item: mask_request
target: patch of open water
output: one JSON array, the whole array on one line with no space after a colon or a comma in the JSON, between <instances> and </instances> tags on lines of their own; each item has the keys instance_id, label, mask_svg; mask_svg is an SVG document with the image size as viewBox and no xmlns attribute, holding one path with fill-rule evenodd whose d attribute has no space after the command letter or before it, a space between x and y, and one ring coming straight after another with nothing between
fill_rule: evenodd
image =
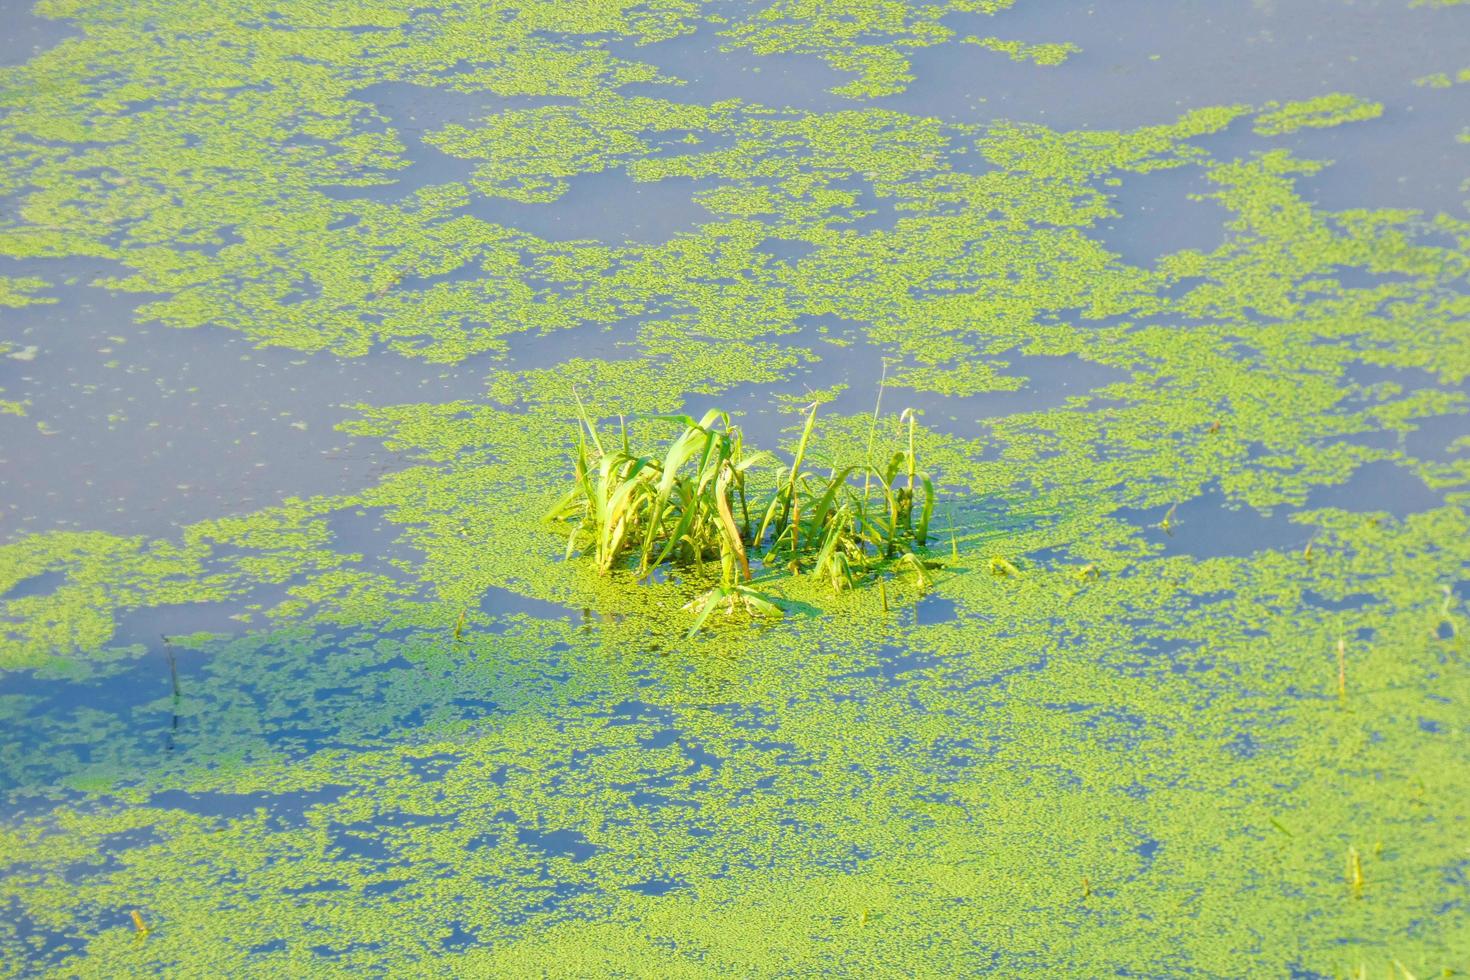
<instances>
[{"instance_id":1,"label":"patch of open water","mask_svg":"<svg viewBox=\"0 0 1470 980\"><path fill-rule=\"evenodd\" d=\"M6 417L0 459L6 475L0 539L60 527L160 536L204 518L255 511L290 497L355 492L401 464L404 458L375 441L351 437L335 429L360 401L381 404L478 398L491 358L481 357L451 369L387 355L350 358L255 347L232 333L208 329L180 330L133 320L138 301L130 295L101 296L80 285L62 290L62 302L7 312L4 339L37 348L26 361L0 358L0 383L9 398L28 403L25 418ZM16 271L89 278L101 271L71 263L22 263Z\"/></svg>"}]
</instances>

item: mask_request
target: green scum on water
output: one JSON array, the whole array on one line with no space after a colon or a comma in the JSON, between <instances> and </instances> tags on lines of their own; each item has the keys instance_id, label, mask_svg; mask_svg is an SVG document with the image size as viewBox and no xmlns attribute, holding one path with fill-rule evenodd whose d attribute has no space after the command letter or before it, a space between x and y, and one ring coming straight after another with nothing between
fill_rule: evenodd
<instances>
[{"instance_id":1,"label":"green scum on water","mask_svg":"<svg viewBox=\"0 0 1470 980\"><path fill-rule=\"evenodd\" d=\"M340 493L285 498L146 536L6 524L0 551L0 900L0 973L7 975L880 975L1438 975L1470 968L1466 875L1470 678L1466 670L1470 221L1375 204L1368 189L1322 194L1324 135L1398 132L1407 104L1381 92L1293 91L1255 105L1224 98L1142 125L1090 130L914 110L926 58L955 53L1049 80L1086 78L1091 45L1007 41L1002 2L448 4L44 0L35 12L69 29L56 43L0 73L0 254L8 263L0 427L50 422L21 389L59 345L29 320L88 296L137 299L134 320L308 354L429 361L463 373L463 397L341 406L337 426L396 453L394 467ZM704 95L657 55L689 42L736 66L817 65L837 90L795 107ZM573 218L586 187L677 195L685 222L667 235L556 235L540 209ZM1131 258L1109 230L1136 197L1189 182L1181 204L1213 214L1209 240ZM477 107L454 118L393 116L382 92ZM355 541L341 518L363 512L388 529L380 548ZM910 413L867 411L874 383L896 391ZM1453 5L1405 6L1404 16L1455 27ZM167 625L202 610L207 630Z\"/></svg>"}]
</instances>

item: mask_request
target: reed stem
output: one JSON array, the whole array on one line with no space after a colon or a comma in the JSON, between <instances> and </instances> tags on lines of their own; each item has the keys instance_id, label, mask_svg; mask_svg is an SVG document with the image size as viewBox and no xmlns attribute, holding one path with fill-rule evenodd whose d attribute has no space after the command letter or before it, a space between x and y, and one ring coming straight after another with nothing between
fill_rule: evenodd
<instances>
[{"instance_id":1,"label":"reed stem","mask_svg":"<svg viewBox=\"0 0 1470 980\"><path fill-rule=\"evenodd\" d=\"M178 699L181 695L176 663L176 658L169 637L161 634L170 671L173 698Z\"/></svg>"}]
</instances>

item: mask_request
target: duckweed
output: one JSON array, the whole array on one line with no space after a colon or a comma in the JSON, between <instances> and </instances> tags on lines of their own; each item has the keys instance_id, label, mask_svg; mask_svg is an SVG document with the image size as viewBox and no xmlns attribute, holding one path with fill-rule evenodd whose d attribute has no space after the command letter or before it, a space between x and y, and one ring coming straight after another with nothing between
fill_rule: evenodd
<instances>
[{"instance_id":1,"label":"duckweed","mask_svg":"<svg viewBox=\"0 0 1470 980\"><path fill-rule=\"evenodd\" d=\"M1115 132L929 118L871 103L908 85L914 52L958 38L946 17L1003 12L1009 3L556 4L298 3L287 7L63 2L40 5L75 34L2 75L0 253L25 273L0 280L15 318L59 294L45 263L84 258L101 270L75 290L137 294L139 321L241 335L263 346L452 364L474 382L458 400L344 407L342 431L389 446L403 461L370 484L133 538L91 530L11 534L0 547L1 960L6 974L359 973L682 975L913 971L938 974L1431 974L1470 963L1464 903L1467 675L1470 455L1454 424L1467 414L1470 224L1456 215L1314 204L1306 186L1330 164L1298 156L1275 137L1324 125L1370 125L1389 109L1356 95L1195 108L1168 122ZM723 575L722 520L706 523L721 582L599 574L596 559L566 561L567 529L548 524L578 450L576 389L590 419L626 418L632 447L668 438L655 415L701 417L720 403L789 465L767 533L822 545L801 574ZM682 100L679 82L639 53L704 30L733 56L814 58L851 75L842 111ZM655 241L531 233L532 217L595 179L621 194L656 185L688 196L688 225ZM1108 226L1128 212L1127 189L1183 174L1220 221L1213 244L1127 257ZM836 588L855 525L814 518L832 479L878 465L885 522L914 563L870 568L878 588ZM480 118L421 124L388 111L373 86L483 99ZM354 543L337 518L360 509L379 514L390 532L381 554ZM869 410L878 378L919 410L902 416ZM688 630L695 613L756 612L743 628ZM1071 50L985 45L1042 64ZM539 336L559 344L549 363L517 360ZM1056 376L1079 363L1104 381L1063 388ZM822 414L761 422L781 400ZM921 558L935 541L947 559L939 576Z\"/></svg>"}]
</instances>

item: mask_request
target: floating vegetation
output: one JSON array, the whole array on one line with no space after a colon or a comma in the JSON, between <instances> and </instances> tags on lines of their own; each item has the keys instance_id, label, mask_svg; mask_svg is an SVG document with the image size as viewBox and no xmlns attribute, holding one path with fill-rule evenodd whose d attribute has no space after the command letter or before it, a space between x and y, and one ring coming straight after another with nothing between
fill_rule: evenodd
<instances>
[{"instance_id":1,"label":"floating vegetation","mask_svg":"<svg viewBox=\"0 0 1470 980\"><path fill-rule=\"evenodd\" d=\"M1452 608L1455 598L1454 591L1448 586L1440 586L1443 597L1438 613L1438 620L1436 624L1436 636L1440 628L1447 628L1451 640L1459 636L1459 628L1455 617L1452 613Z\"/></svg>"},{"instance_id":2,"label":"floating vegetation","mask_svg":"<svg viewBox=\"0 0 1470 980\"><path fill-rule=\"evenodd\" d=\"M0 275L0 307L20 308L35 304L53 304L59 301L53 297L38 296L34 294L51 285L42 277L17 277Z\"/></svg>"},{"instance_id":3,"label":"floating vegetation","mask_svg":"<svg viewBox=\"0 0 1470 980\"><path fill-rule=\"evenodd\" d=\"M1258 134L1270 136L1286 134L1305 128L1327 128L1345 123L1376 119L1383 114L1383 105L1344 93L1333 93L1316 98L1288 103L1278 106L1273 104L1257 117L1254 129Z\"/></svg>"},{"instance_id":4,"label":"floating vegetation","mask_svg":"<svg viewBox=\"0 0 1470 980\"><path fill-rule=\"evenodd\" d=\"M0 534L0 903L0 975L388 975L653 976L812 974L1235 976L1437 974L1470 962L1462 803L1470 794L1465 568L1470 567L1466 220L1452 180L1422 180L1454 136L1437 90L1370 83L1462 64L1454 12L1367 4L1334 21L1222 4L1210 50L1260 55L1243 26L1269 27L1285 61L1353 49L1362 63L1323 73L1360 94L1281 106L1311 92L1266 70L1219 89L1157 23L1049 21L1059 46L962 40L1015 36L1001 0L569 4L548 0L207 5L46 0L21 27L65 28L2 76L0 424L8 477ZM314 483L307 455L240 497L175 488L218 457L275 464L274 451L223 438L162 466L145 438L166 412L231 424L245 405L223 377L237 354L273 409L299 358L302 378L368 379L311 416L312 437L336 428L376 463ZM924 414L864 411L878 362L887 381ZM1393 58L1334 32L1401 19ZM553 536L542 516L567 487L580 441L579 494ZM137 433L142 454L118 467L90 456ZM158 479L130 500L90 497L133 475ZM1383 177L1386 139L1414 166L1400 186ZM369 508L381 513L380 537L332 515ZM990 70L1041 76L998 97ZM1185 87L1161 101L1127 94L1174 77ZM1380 464L1418 489L1357 479ZM763 426L809 403L783 440ZM931 507L926 470L954 506Z\"/></svg>"},{"instance_id":5,"label":"floating vegetation","mask_svg":"<svg viewBox=\"0 0 1470 980\"><path fill-rule=\"evenodd\" d=\"M1414 79L1413 84L1420 87L1437 88L1448 88L1456 84L1470 83L1470 68L1465 68L1453 73L1447 72L1438 72Z\"/></svg>"},{"instance_id":6,"label":"floating vegetation","mask_svg":"<svg viewBox=\"0 0 1470 980\"><path fill-rule=\"evenodd\" d=\"M711 410L698 420L688 416L657 416L642 420L673 424L681 428L660 454L632 451L625 419L609 446L579 403L580 424L573 466L573 484L547 517L572 522L565 555L588 554L601 575L625 568L643 578L665 563L691 570L697 580L718 569L719 585L688 606L698 612L696 631L717 607L778 615L779 606L747 584L754 579L753 559L764 572L810 573L837 593L859 587L886 568L911 575L923 588L932 583L928 571L942 566L926 552L936 493L930 476L919 469L914 442L915 413L905 410L899 421L907 424L908 444L881 467L867 463L833 467L824 476L808 467L808 452L816 421L817 405L810 405L789 463L766 451L746 453L741 431L723 411ZM773 470L772 489L752 512L753 476L761 467Z\"/></svg>"},{"instance_id":7,"label":"floating vegetation","mask_svg":"<svg viewBox=\"0 0 1470 980\"><path fill-rule=\"evenodd\" d=\"M1016 565L1004 557L994 556L989 559L988 567L992 575L999 577L1008 577L1019 578L1022 573Z\"/></svg>"},{"instance_id":8,"label":"floating vegetation","mask_svg":"<svg viewBox=\"0 0 1470 980\"><path fill-rule=\"evenodd\" d=\"M965 41L993 51L1006 54L1013 62L1030 62L1039 66L1054 66L1062 64L1072 55L1081 51L1080 47L1071 43L1050 43L1030 44L1013 40L992 37L966 37Z\"/></svg>"}]
</instances>

